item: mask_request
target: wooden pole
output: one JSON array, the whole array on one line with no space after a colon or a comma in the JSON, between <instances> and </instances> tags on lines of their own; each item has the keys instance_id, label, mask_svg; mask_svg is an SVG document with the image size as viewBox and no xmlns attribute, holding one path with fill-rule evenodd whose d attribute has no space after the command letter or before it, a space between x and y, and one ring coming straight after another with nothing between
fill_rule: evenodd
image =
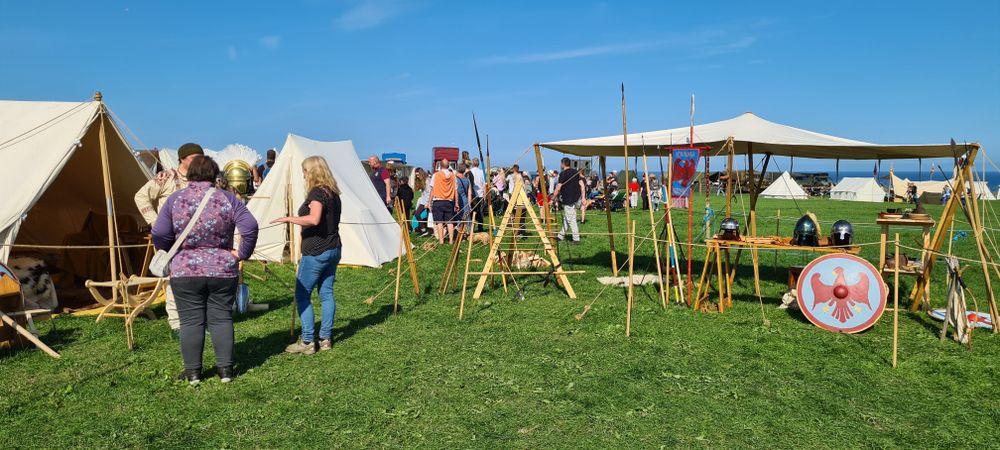
<instances>
[{"instance_id":1,"label":"wooden pole","mask_svg":"<svg viewBox=\"0 0 1000 450\"><path fill-rule=\"evenodd\" d=\"M625 175L625 186L627 194L625 205L626 220L626 224L631 224L630 211L631 192L630 185L630 178L628 144L627 121L626 106L624 90L624 86L622 83L621 92L621 105L623 136L623 146Z\"/></svg>"},{"instance_id":2,"label":"wooden pole","mask_svg":"<svg viewBox=\"0 0 1000 450\"><path fill-rule=\"evenodd\" d=\"M297 272L299 261L297 257L297 245L295 237L295 225L289 222L288 225L289 254L294 271L297 277ZM292 168L290 164L286 176L286 216L292 216L297 212L293 210L292 177ZM291 312L291 317L290 336L295 337L295 329L298 312L297 303L293 297Z\"/></svg>"},{"instance_id":3,"label":"wooden pole","mask_svg":"<svg viewBox=\"0 0 1000 450\"><path fill-rule=\"evenodd\" d=\"M971 195L963 209L973 229L981 262L982 270L984 275L991 318L994 324L998 318L997 306L994 295L989 267L992 262L992 259L985 245L983 238L983 232L982 225L979 220L978 205L978 197L972 171L974 159L974 153L970 152L970 157L963 169L965 173L966 180L970 186L970 195ZM996 334L998 331L995 325L992 330Z\"/></svg>"},{"instance_id":4,"label":"wooden pole","mask_svg":"<svg viewBox=\"0 0 1000 450\"><path fill-rule=\"evenodd\" d=\"M109 264L112 286L112 300L111 305L117 305L120 298L126 316L130 306L127 295L119 292L119 276L120 270L118 258L118 246L119 242L115 222L115 212L113 190L110 174L110 163L107 143L106 122L110 120L107 113L107 109L103 102L103 97L100 92L96 92L93 99L99 103L99 141L103 186L107 218L107 225L109 260ZM125 321L126 344L129 349L133 348L134 341L131 321Z\"/></svg>"},{"instance_id":5,"label":"wooden pole","mask_svg":"<svg viewBox=\"0 0 1000 450\"><path fill-rule=\"evenodd\" d=\"M57 359L61 357L59 353L56 352L28 330L24 328L13 319L2 311L0 311L0 321L1 321L14 329L19 334L27 339L50 356Z\"/></svg>"},{"instance_id":6,"label":"wooden pole","mask_svg":"<svg viewBox=\"0 0 1000 450\"><path fill-rule=\"evenodd\" d=\"M732 141L730 137L727 155L727 169L726 192L726 202L725 204L726 218L731 217L732 213L731 208L733 191L732 187L734 158L734 149L732 146Z\"/></svg>"},{"instance_id":7,"label":"wooden pole","mask_svg":"<svg viewBox=\"0 0 1000 450\"><path fill-rule=\"evenodd\" d=\"M543 205L542 210L543 218L547 232L551 234L552 229L551 206L549 201L548 188L548 177L545 171L544 164L539 144L535 142L534 147L537 171L539 175L540 184L539 188L542 194L542 201Z\"/></svg>"},{"instance_id":8,"label":"wooden pole","mask_svg":"<svg viewBox=\"0 0 1000 450\"><path fill-rule=\"evenodd\" d=\"M633 280L634 248L635 226L635 222L629 222L629 228L628 239L629 247L628 270L627 293L627 304L626 327L626 337L630 336L632 311L633 307L633 298L634 284Z\"/></svg>"},{"instance_id":9,"label":"wooden pole","mask_svg":"<svg viewBox=\"0 0 1000 450\"><path fill-rule=\"evenodd\" d=\"M899 324L898 320L899 302L899 279L900 253L899 234L895 233L895 248L894 283L893 329L892 360L892 366L894 369L897 365L898 344ZM946 317L945 322L949 319Z\"/></svg>"},{"instance_id":10,"label":"wooden pole","mask_svg":"<svg viewBox=\"0 0 1000 450\"><path fill-rule=\"evenodd\" d=\"M464 315L464 307L465 301L468 282L468 276L473 246L473 239L468 239L468 245L466 258L465 273L463 276L463 284L461 298L460 303L459 320L462 320ZM475 213L473 213L473 222L475 222Z\"/></svg>"},{"instance_id":11,"label":"wooden pole","mask_svg":"<svg viewBox=\"0 0 1000 450\"><path fill-rule=\"evenodd\" d=\"M610 252L613 274L616 278L618 275L618 267L615 246L615 238L613 230L611 207L611 197L609 187L607 181L606 160L606 156L599 156L599 163L602 176L605 203L605 207L607 222L607 227L609 236Z\"/></svg>"},{"instance_id":12,"label":"wooden pole","mask_svg":"<svg viewBox=\"0 0 1000 450\"><path fill-rule=\"evenodd\" d=\"M405 249L405 236L401 228L399 243L399 252L397 258L394 293L394 301L393 312L394 314L398 312L399 297L399 290L401 277L402 263L405 250L409 253L409 249ZM394 206L397 212L397 219L401 216L400 212L402 208L401 200L397 199Z\"/></svg>"},{"instance_id":13,"label":"wooden pole","mask_svg":"<svg viewBox=\"0 0 1000 450\"><path fill-rule=\"evenodd\" d=\"M492 195L492 179L491 177L487 186L490 188L485 191L486 196L489 228L489 235L492 240L496 229L495 218L495 212L493 208ZM488 133L486 137L487 143L487 148L485 160L487 177L491 175L492 169L491 164L490 141ZM504 292L507 292L506 276L501 275L501 280ZM498 174L503 178L504 178L502 170L498 170ZM491 277L492 283L495 283L495 279ZM494 288L496 284L491 284Z\"/></svg>"},{"instance_id":14,"label":"wooden pole","mask_svg":"<svg viewBox=\"0 0 1000 450\"><path fill-rule=\"evenodd\" d=\"M648 213L653 240L654 256L656 261L656 265L659 284L659 294L661 298L662 307L666 308L667 301L663 273L661 266L659 247L657 240L658 236L656 229L655 218L653 210L652 192L649 180L649 173L647 156L643 148L643 159L644 175L647 194L647 201L649 206Z\"/></svg>"},{"instance_id":15,"label":"wooden pole","mask_svg":"<svg viewBox=\"0 0 1000 450\"><path fill-rule=\"evenodd\" d=\"M114 220L115 216L109 165L109 157L107 145L105 125L106 116L106 108L103 103L101 92L96 92L93 99L99 103L99 140L103 186L107 218L106 224L108 237L109 265L112 283L117 286L119 269L117 258L117 234ZM116 303L120 294L116 286L112 291L112 302Z\"/></svg>"}]
</instances>

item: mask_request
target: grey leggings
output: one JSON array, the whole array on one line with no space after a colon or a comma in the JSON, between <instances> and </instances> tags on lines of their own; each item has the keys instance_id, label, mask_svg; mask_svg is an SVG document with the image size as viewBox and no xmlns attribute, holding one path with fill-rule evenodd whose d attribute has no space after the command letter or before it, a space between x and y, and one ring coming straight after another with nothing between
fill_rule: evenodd
<instances>
[{"instance_id":1,"label":"grey leggings","mask_svg":"<svg viewBox=\"0 0 1000 450\"><path fill-rule=\"evenodd\" d=\"M215 353L217 367L233 366L234 343L233 308L237 293L238 278L183 277L170 279L170 284L173 291L180 321L180 346L185 369L201 369L206 327L210 334Z\"/></svg>"}]
</instances>

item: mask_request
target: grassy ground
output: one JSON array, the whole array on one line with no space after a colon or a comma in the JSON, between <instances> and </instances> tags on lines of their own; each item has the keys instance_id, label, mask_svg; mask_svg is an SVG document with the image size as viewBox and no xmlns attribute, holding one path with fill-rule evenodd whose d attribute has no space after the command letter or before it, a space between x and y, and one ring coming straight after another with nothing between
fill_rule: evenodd
<instances>
[{"instance_id":1,"label":"grassy ground","mask_svg":"<svg viewBox=\"0 0 1000 450\"><path fill-rule=\"evenodd\" d=\"M289 339L291 292L282 284L293 277L287 266L268 282L251 284L257 301L271 304L272 311L239 317L236 328L239 378L228 386L214 379L194 388L173 380L181 361L164 320L136 322L137 350L126 351L120 321L95 324L92 318L58 318L55 331L42 323L43 338L64 355L57 361L31 349L0 353L0 446L85 447L109 446L206 447L629 447L678 446L735 447L994 447L1000 437L999 340L985 332L976 333L972 351L936 337L939 324L921 313L901 314L900 367L889 367L892 331L889 312L871 330L854 336L821 331L796 314L777 309L789 265L808 263L810 255L762 254L765 326L746 265L735 288L735 307L723 314L705 314L672 305L662 310L652 286L638 290L632 338L624 337L624 290L609 288L582 321L573 317L602 290L595 277L610 273L606 238L588 235L583 246L559 248L567 267L588 271L572 278L580 299L570 300L553 286L525 278L523 301L497 290L470 304L465 321L457 321L459 291L433 293L448 253L445 247L418 262L424 295L416 301L404 280L401 313L391 314L391 289L369 307L362 301L393 280L384 270L341 268L336 287L338 303L333 350L308 357L281 354ZM825 224L844 217L856 223L859 243L877 241L878 229L869 225L883 205L810 200L796 202L760 200L760 233L773 233L777 209L781 210L780 234L788 235L801 210L813 210ZM984 310L983 277L972 267L966 275ZM596 233L604 226L604 215L592 213L582 230ZM648 246L636 259L636 270L654 272ZM934 304L943 304L944 279L940 270L933 286ZM969 238L954 242L957 254L976 256ZM640 231L648 228L648 215L635 214ZM874 262L878 247L866 247L861 255ZM624 214L615 214L616 228L624 230ZM919 232L902 229L904 244ZM210 349L204 365L213 366Z\"/></svg>"}]
</instances>

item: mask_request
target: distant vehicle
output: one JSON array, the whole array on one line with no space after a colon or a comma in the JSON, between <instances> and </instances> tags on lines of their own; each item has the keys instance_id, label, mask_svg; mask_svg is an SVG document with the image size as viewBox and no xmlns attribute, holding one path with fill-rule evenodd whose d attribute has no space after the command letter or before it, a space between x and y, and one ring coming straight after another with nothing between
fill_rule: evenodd
<instances>
[{"instance_id":1,"label":"distant vehicle","mask_svg":"<svg viewBox=\"0 0 1000 450\"><path fill-rule=\"evenodd\" d=\"M433 167L436 167L438 162L443 159L449 160L449 166L453 168L456 166L456 163L460 156L460 149L455 147L434 147L432 150L432 157Z\"/></svg>"}]
</instances>

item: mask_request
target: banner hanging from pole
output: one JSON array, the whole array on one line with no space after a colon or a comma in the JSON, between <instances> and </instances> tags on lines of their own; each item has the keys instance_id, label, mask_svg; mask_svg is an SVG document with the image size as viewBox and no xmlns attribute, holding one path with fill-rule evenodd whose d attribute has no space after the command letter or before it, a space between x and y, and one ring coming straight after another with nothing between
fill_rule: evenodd
<instances>
[{"instance_id":1,"label":"banner hanging from pole","mask_svg":"<svg viewBox=\"0 0 1000 450\"><path fill-rule=\"evenodd\" d=\"M698 162L701 156L701 149L695 148L673 149L673 177L671 187L671 204L673 208L687 208L689 204L691 196L694 178L697 173L697 168Z\"/></svg>"}]
</instances>

